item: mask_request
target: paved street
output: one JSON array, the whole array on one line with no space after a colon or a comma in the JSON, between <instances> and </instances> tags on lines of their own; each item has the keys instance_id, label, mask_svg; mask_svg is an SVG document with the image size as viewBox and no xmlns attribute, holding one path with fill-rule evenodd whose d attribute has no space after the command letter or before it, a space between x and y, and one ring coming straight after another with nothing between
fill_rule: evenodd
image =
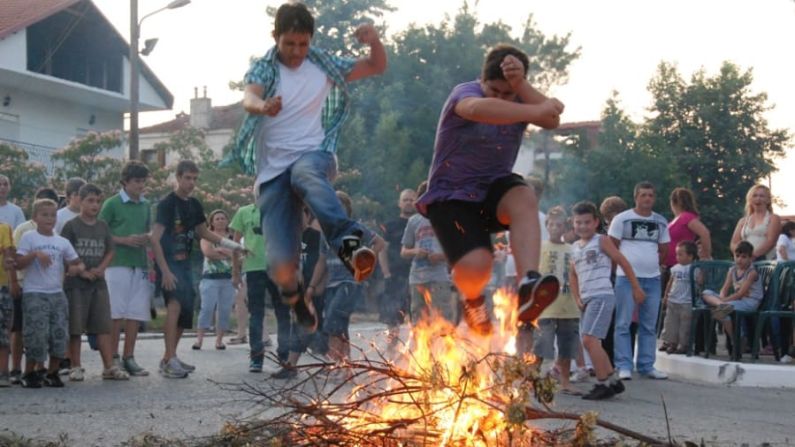
<instances>
[{"instance_id":1,"label":"paved street","mask_svg":"<svg viewBox=\"0 0 795 447\"><path fill-rule=\"evenodd\" d=\"M180 348L180 356L186 361L197 365L198 369L188 380L167 380L156 374L156 367L163 348L162 340L150 339L139 342L137 357L140 364L150 369L152 376L118 383L104 382L99 378L100 366L97 354L84 351L87 380L82 383L67 383L66 388L30 390L20 388L0 389L0 432L10 430L28 437L56 440L63 432L74 446L105 446L116 445L144 431L172 437L204 436L217 432L226 420L248 415L258 410L241 395L225 391L213 382L240 383L244 381L260 382L267 376L247 373L247 346L231 346L225 351L216 351L210 338L201 352L189 349L193 339L185 339ZM656 381L636 379L627 383L627 392L619 398L606 402L593 403L562 395L557 396L557 409L564 411L598 411L603 419L661 438L667 437L661 397L667 402L672 434L676 440L704 440L713 445L760 445L764 442L774 445L795 445L795 425L792 417L795 406L795 390L736 388L694 384L675 380ZM381 337L373 324L365 324L353 329L369 339Z\"/></svg>"}]
</instances>

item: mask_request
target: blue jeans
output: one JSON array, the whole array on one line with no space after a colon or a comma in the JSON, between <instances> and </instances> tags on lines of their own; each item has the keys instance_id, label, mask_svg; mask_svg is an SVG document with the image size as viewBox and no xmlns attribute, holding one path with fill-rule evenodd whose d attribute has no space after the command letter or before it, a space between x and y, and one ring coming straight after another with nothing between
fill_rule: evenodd
<instances>
[{"instance_id":1,"label":"blue jeans","mask_svg":"<svg viewBox=\"0 0 795 447\"><path fill-rule=\"evenodd\" d=\"M262 214L262 231L266 241L266 255L271 265L281 265L287 263L298 263L299 259L302 231L302 209L305 204L312 212L320 224L333 253L338 251L343 237L349 235L356 230L362 231L365 241L370 241L374 234L363 226L349 218L337 197L331 181L337 174L336 157L333 153L322 151L312 151L304 154L280 175L260 185L257 204Z\"/></svg>"},{"instance_id":2,"label":"blue jeans","mask_svg":"<svg viewBox=\"0 0 795 447\"><path fill-rule=\"evenodd\" d=\"M230 279L215 279L203 278L199 285L201 302L197 327L206 330L213 326L212 317L217 308L217 324L216 331L226 331L229 329L231 312L235 298L235 290Z\"/></svg>"},{"instance_id":3,"label":"blue jeans","mask_svg":"<svg viewBox=\"0 0 795 447\"><path fill-rule=\"evenodd\" d=\"M639 307L639 316L637 340L637 371L642 374L652 372L656 357L656 329L661 297L661 282L659 276L652 278L638 278L639 283L646 296L644 301ZM614 340L614 361L616 369L632 371L633 367L633 360L630 333L630 326L635 305L632 295L632 289L631 284L625 276L617 276L615 284L616 306Z\"/></svg>"},{"instance_id":4,"label":"blue jeans","mask_svg":"<svg viewBox=\"0 0 795 447\"><path fill-rule=\"evenodd\" d=\"M282 303L278 289L265 271L250 271L245 274L246 278L248 305L250 315L249 326L249 341L252 358L262 358L264 354L263 337L263 323L266 293L271 295L277 322L277 355L280 360L286 361L289 352L290 330L290 310L288 306Z\"/></svg>"},{"instance_id":5,"label":"blue jeans","mask_svg":"<svg viewBox=\"0 0 795 447\"><path fill-rule=\"evenodd\" d=\"M360 285L355 283L343 283L332 287L328 287L325 292L325 297L324 320L322 333L328 336L336 336L348 338L348 333L350 318L362 294L362 289Z\"/></svg>"}]
</instances>

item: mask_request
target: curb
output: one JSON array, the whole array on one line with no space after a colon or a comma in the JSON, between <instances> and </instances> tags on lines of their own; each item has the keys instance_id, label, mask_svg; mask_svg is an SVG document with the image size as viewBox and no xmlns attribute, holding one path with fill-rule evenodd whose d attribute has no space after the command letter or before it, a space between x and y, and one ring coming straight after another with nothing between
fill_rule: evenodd
<instances>
[{"instance_id":1,"label":"curb","mask_svg":"<svg viewBox=\"0 0 795 447\"><path fill-rule=\"evenodd\" d=\"M708 359L698 356L688 357L681 355L671 355L664 353L657 353L655 367L667 373L688 381L702 382L719 385L768 388L782 388L795 389L795 368L791 365L778 365L743 363L713 359Z\"/></svg>"}]
</instances>

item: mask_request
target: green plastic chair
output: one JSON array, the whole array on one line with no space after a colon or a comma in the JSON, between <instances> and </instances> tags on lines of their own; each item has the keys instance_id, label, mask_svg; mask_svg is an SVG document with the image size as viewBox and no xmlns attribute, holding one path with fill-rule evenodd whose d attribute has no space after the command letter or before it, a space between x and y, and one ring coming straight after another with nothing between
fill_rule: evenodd
<instances>
[{"instance_id":1,"label":"green plastic chair","mask_svg":"<svg viewBox=\"0 0 795 447\"><path fill-rule=\"evenodd\" d=\"M785 318L795 321L795 312L792 307L795 296L795 261L778 262L774 272L771 287L771 298L765 307L759 311L756 323L752 351L752 358L758 361L762 333L766 322L770 319L772 327L772 318ZM779 336L784 334L777 334L772 331L771 339L776 362L781 359L783 345Z\"/></svg>"},{"instance_id":2,"label":"green plastic chair","mask_svg":"<svg viewBox=\"0 0 795 447\"><path fill-rule=\"evenodd\" d=\"M734 265L732 261L713 260L711 261L695 261L690 271L692 306L691 330L689 339L687 356L692 356L694 352L696 330L699 319L703 319L704 358L709 358L714 323L711 317L711 311L702 300L702 292L708 289L719 292L725 281L728 271Z\"/></svg>"},{"instance_id":3,"label":"green plastic chair","mask_svg":"<svg viewBox=\"0 0 795 447\"><path fill-rule=\"evenodd\" d=\"M762 281L763 291L763 297L758 308L752 311L741 311L735 310L730 314L733 324L733 331L731 335L732 341L732 347L731 360L741 362L743 351L740 341L741 340L742 324L746 321L752 321L757 322L761 310L769 308L774 298L778 285L775 261L758 261L753 264L759 275L759 281ZM753 331L761 330L757 325ZM760 343L754 338L753 344Z\"/></svg>"}]
</instances>

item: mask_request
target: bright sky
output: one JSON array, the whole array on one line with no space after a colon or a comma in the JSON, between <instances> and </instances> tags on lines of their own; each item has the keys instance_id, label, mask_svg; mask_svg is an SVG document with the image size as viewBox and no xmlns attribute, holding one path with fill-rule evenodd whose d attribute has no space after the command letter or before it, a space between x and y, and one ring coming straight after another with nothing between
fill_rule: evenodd
<instances>
[{"instance_id":1,"label":"bright sky","mask_svg":"<svg viewBox=\"0 0 795 447\"><path fill-rule=\"evenodd\" d=\"M527 16L532 13L539 28L547 34L572 33L572 45L582 47L582 57L571 66L569 83L550 92L567 104L564 121L596 120L612 90L619 90L624 108L637 120L643 117L650 102L646 86L661 60L676 62L685 77L702 67L714 74L724 60L730 60L744 68L753 67L755 92L766 91L773 109L766 115L774 128L786 128L795 134L795 93L792 88L795 69L795 0L648 0L549 0L542 2L531 0L484 0L470 3L482 22L503 21L519 33ZM144 59L175 96L174 111L141 114L142 126L171 119L179 111L188 111L194 87L206 87L214 105L224 105L240 100L242 94L228 90L228 81L241 79L247 68L250 56L263 54L271 45L272 22L265 12L267 6L281 4L280 0L193 0L191 4L176 10L167 10L146 19L142 26L141 41L158 36L157 49ZM398 10L387 17L388 33L400 32L412 22L419 24L439 23L446 15L453 16L464 0L391 0ZM772 178L773 192L785 201L784 214L795 214L795 154L794 150L790 158L778 162L779 172ZM129 38L129 2L118 0L93 0L124 37ZM171 0L139 0L139 18L167 4Z\"/></svg>"}]
</instances>

